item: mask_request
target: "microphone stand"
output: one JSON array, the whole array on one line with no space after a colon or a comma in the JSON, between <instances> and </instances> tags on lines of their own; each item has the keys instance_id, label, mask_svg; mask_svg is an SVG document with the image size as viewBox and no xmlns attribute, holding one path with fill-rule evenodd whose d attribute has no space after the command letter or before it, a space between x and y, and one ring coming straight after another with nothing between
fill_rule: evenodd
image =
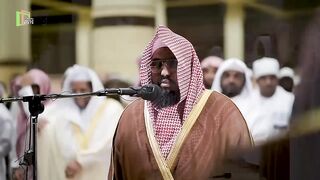
<instances>
[{"instance_id":1,"label":"microphone stand","mask_svg":"<svg viewBox=\"0 0 320 180\"><path fill-rule=\"evenodd\" d=\"M33 171L33 180L37 180L37 131L38 115L44 111L44 106L41 102L50 99L71 98L78 97L99 96L120 95L127 94L133 96L138 93L138 89L133 87L129 87L130 92L121 88L112 88L99 91L95 92L86 93L60 94L38 95L20 97L6 98L1 98L0 103L19 101L28 102L30 115L30 122L31 126L29 134L29 146L27 151L25 151L23 161L19 165L25 165L28 167L33 166L32 173ZM33 144L31 149L30 144Z\"/></svg>"},{"instance_id":2,"label":"microphone stand","mask_svg":"<svg viewBox=\"0 0 320 180\"><path fill-rule=\"evenodd\" d=\"M37 145L37 131L38 115L42 113L44 110L44 105L40 102L46 99L41 95L35 95L33 96L26 96L22 97L6 98L8 99L2 98L0 99L0 103L9 102L19 101L28 102L30 115L30 125L31 125L29 133L29 144L27 152L26 150L23 157L23 161L18 164L20 165L33 166L33 180L37 180L37 153L36 149ZM32 147L29 146L32 144ZM27 174L28 176L28 171Z\"/></svg>"},{"instance_id":3,"label":"microphone stand","mask_svg":"<svg viewBox=\"0 0 320 180\"><path fill-rule=\"evenodd\" d=\"M23 102L28 102L30 115L30 124L31 126L29 134L29 151L25 152L22 164L26 164L28 166L33 166L33 180L37 180L37 139L38 125L37 127L38 119L38 115L42 113L44 110L44 105L40 102L45 99L43 99L39 96L26 96L28 97L23 97ZM32 148L30 150L30 144L32 144Z\"/></svg>"}]
</instances>

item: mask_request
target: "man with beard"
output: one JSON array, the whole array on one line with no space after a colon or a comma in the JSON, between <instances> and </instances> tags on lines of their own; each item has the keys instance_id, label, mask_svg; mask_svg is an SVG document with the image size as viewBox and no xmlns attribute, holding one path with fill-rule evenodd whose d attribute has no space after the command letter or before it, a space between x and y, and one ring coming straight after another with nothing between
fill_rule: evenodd
<instances>
[{"instance_id":1,"label":"man with beard","mask_svg":"<svg viewBox=\"0 0 320 180\"><path fill-rule=\"evenodd\" d=\"M249 110L249 102L248 100L251 94L253 89L252 84L250 78L249 70L243 61L235 58L231 58L222 63L218 71L216 76L216 80L213 84L212 89L222 93L232 99L232 100L238 107L245 118ZM250 125L249 128L250 130Z\"/></svg>"},{"instance_id":2,"label":"man with beard","mask_svg":"<svg viewBox=\"0 0 320 180\"><path fill-rule=\"evenodd\" d=\"M199 60L191 43L179 35L164 26L160 26L152 40L145 50L141 59L140 73L141 85L156 84L161 87L162 92L158 99L152 102L139 99L129 105L123 113L119 121L119 125L114 138L113 155L113 165L110 170L109 179L206 179L216 177L217 169L221 167L223 160L235 149L239 150L251 146L251 141L245 121L236 107L228 98L217 93L204 89L203 78Z\"/></svg>"},{"instance_id":3,"label":"man with beard","mask_svg":"<svg viewBox=\"0 0 320 180\"><path fill-rule=\"evenodd\" d=\"M255 144L261 144L282 134L287 127L288 123L291 113L294 98L293 94L286 91L278 85L279 64L276 59L264 57L255 61L253 64L254 75L257 81L258 88L255 92L254 90L251 100L252 105L251 110L248 116L248 125L250 128Z\"/></svg>"}]
</instances>

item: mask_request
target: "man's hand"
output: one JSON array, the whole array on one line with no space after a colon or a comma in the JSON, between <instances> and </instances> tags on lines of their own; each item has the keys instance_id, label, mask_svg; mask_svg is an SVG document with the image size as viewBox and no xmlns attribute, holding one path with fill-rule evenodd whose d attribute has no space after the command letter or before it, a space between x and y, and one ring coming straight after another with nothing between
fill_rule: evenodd
<instances>
[{"instance_id":1,"label":"man's hand","mask_svg":"<svg viewBox=\"0 0 320 180\"><path fill-rule=\"evenodd\" d=\"M81 165L75 160L73 160L69 162L65 170L65 176L68 178L74 178L81 170Z\"/></svg>"},{"instance_id":2,"label":"man's hand","mask_svg":"<svg viewBox=\"0 0 320 180\"><path fill-rule=\"evenodd\" d=\"M25 172L24 169L23 169L19 167L18 168L14 168L13 171L12 176L13 180L23 180L25 176Z\"/></svg>"}]
</instances>

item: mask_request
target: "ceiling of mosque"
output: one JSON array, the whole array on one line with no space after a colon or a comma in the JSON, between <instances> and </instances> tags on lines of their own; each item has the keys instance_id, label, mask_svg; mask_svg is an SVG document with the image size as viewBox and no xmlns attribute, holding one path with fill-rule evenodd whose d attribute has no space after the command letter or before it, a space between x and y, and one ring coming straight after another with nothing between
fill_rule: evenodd
<instances>
[{"instance_id":1,"label":"ceiling of mosque","mask_svg":"<svg viewBox=\"0 0 320 180\"><path fill-rule=\"evenodd\" d=\"M216 5L222 5L228 2L243 2L246 7L254 9L274 16L283 18L290 17L294 14L301 14L310 12L314 9L320 6L320 0L256 0L166 0L167 8L175 8L194 7ZM32 4L31 9L33 11L35 16L58 15L67 14L91 13L92 0L31 0Z\"/></svg>"}]
</instances>

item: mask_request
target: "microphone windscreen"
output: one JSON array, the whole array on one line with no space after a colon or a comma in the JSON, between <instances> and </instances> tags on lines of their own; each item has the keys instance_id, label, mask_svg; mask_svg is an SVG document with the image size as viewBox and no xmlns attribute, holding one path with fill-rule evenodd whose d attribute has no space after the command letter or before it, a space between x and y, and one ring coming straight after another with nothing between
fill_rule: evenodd
<instances>
[{"instance_id":1,"label":"microphone windscreen","mask_svg":"<svg viewBox=\"0 0 320 180\"><path fill-rule=\"evenodd\" d=\"M151 84L143 86L139 92L139 96L145 100L152 101L156 100L159 95L160 97L161 92L161 88L157 85L154 84Z\"/></svg>"}]
</instances>

